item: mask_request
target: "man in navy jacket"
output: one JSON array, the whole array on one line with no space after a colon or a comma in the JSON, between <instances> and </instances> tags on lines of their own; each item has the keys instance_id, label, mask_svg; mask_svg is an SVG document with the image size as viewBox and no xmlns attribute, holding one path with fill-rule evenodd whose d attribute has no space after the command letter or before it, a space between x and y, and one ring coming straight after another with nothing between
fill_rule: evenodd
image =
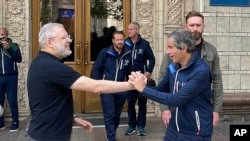
<instances>
[{"instance_id":1,"label":"man in navy jacket","mask_svg":"<svg viewBox=\"0 0 250 141\"><path fill-rule=\"evenodd\" d=\"M112 39L113 45L112 45L101 50L93 66L92 73L92 78L99 80L103 79L107 80L120 81L127 81L131 71L131 60L130 49L124 47L124 35L122 31L115 31L112 36ZM121 92L113 94L106 95L108 94L100 94L101 102L103 111L105 127L108 141L116 141L116 131L119 125L121 112L122 112L123 106L126 100L127 94L127 92Z\"/></svg>"},{"instance_id":2,"label":"man in navy jacket","mask_svg":"<svg viewBox=\"0 0 250 141\"><path fill-rule=\"evenodd\" d=\"M155 90L146 86L146 77L142 74L138 72L133 72L130 78L129 82L133 84L136 89L144 96L160 103L165 104L171 106L171 117L164 139L164 141L211 141L211 138L213 130L213 113L211 101L211 85L212 79L210 69L208 65L199 57L197 52L195 52L195 42L194 38L190 32L185 30L177 30L168 35L167 42L167 53L170 58L171 56L172 62L169 64L167 72L160 83L157 86Z\"/></svg>"},{"instance_id":3,"label":"man in navy jacket","mask_svg":"<svg viewBox=\"0 0 250 141\"><path fill-rule=\"evenodd\" d=\"M128 37L125 41L125 46L131 49L132 53L132 71L139 71L142 73L150 80L150 76L153 71L155 64L155 58L152 50L150 46L149 42L142 38L139 33L140 26L137 22L133 22L129 24L128 29ZM136 132L136 125L137 127L138 131L138 136L144 136L146 135L144 129L144 128L146 124L147 102L147 98L142 96L137 92L139 91L131 91L127 98L128 104L128 109L127 109L129 121L128 122L129 126L126 132L125 131L125 135L130 135ZM138 100L139 111L138 112L138 116L136 119L136 114L135 105L137 101ZM149 62L149 64L146 63Z\"/></svg>"},{"instance_id":4,"label":"man in navy jacket","mask_svg":"<svg viewBox=\"0 0 250 141\"><path fill-rule=\"evenodd\" d=\"M6 94L11 110L12 116L12 123L10 128L10 132L13 132L18 131L19 125L19 120L18 105L17 98L18 78L18 72L17 63L20 63L22 60L22 58L20 50L18 44L13 42L12 41L8 36L8 30L5 28L0 28L0 49L1 53L0 62L1 62L0 69L0 106L1 104L3 108L4 107L5 95ZM0 129L4 129L4 117L0 115Z\"/></svg>"}]
</instances>

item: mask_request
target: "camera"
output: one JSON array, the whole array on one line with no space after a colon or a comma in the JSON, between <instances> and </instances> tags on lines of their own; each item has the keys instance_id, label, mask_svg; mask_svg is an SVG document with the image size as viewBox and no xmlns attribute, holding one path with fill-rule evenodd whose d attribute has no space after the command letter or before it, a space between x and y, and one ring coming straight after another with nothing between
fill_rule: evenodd
<instances>
[{"instance_id":1,"label":"camera","mask_svg":"<svg viewBox=\"0 0 250 141\"><path fill-rule=\"evenodd\" d=\"M6 38L4 36L0 35L0 41L4 40Z\"/></svg>"}]
</instances>

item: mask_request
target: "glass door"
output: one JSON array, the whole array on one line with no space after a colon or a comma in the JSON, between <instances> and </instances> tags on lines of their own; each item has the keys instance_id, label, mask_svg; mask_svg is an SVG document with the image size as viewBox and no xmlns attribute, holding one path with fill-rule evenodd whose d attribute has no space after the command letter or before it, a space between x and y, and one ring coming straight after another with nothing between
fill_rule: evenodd
<instances>
[{"instance_id":1,"label":"glass door","mask_svg":"<svg viewBox=\"0 0 250 141\"><path fill-rule=\"evenodd\" d=\"M60 0L40 0L36 1L31 1L32 5L32 59L36 56L39 51L38 43L38 39L37 39L39 31L42 25L51 22L55 22L63 24L68 33L73 37L73 41L71 44L72 55L71 55L64 59L64 63L71 67L81 74L86 76L90 76L90 72L93 64L99 52L102 48L107 46L111 44L110 37L111 29L122 30L126 33L126 28L130 21L130 0ZM101 112L101 106L99 96L96 94L85 92L73 91L74 105L74 111L77 112L86 113ZM108 32L106 37L106 28ZM100 41L102 42L100 45Z\"/></svg>"}]
</instances>

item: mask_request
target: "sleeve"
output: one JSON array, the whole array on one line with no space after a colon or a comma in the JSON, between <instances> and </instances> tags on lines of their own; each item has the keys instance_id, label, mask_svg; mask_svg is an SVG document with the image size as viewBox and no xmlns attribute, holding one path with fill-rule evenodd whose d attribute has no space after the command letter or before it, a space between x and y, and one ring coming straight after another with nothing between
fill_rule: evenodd
<instances>
[{"instance_id":1,"label":"sleeve","mask_svg":"<svg viewBox=\"0 0 250 141\"><path fill-rule=\"evenodd\" d=\"M215 58L212 64L213 65L212 68L213 68L212 73L213 82L212 85L213 89L212 87L212 102L214 103L212 103L214 111L215 112L220 112L222 109L223 95L223 91L222 76L220 67L219 58L217 51L216 49L215 52Z\"/></svg>"},{"instance_id":2,"label":"sleeve","mask_svg":"<svg viewBox=\"0 0 250 141\"><path fill-rule=\"evenodd\" d=\"M152 73L155 65L155 57L151 48L148 42L147 43L147 49L146 54L147 58L149 61L148 68L147 72Z\"/></svg>"},{"instance_id":3,"label":"sleeve","mask_svg":"<svg viewBox=\"0 0 250 141\"><path fill-rule=\"evenodd\" d=\"M77 72L72 68L68 66L63 63L61 63L56 65L55 65L52 67L48 77L50 79L47 81L50 81L55 84L61 86L62 88L66 88L70 89L71 85L78 79L81 77L81 76L82 75Z\"/></svg>"},{"instance_id":4,"label":"sleeve","mask_svg":"<svg viewBox=\"0 0 250 141\"><path fill-rule=\"evenodd\" d=\"M102 49L101 51L98 55L96 60L93 66L92 67L91 74L91 78L95 79L100 80L103 78L104 70L104 65L105 67L104 61L106 60L105 58L106 52L106 48Z\"/></svg>"},{"instance_id":5,"label":"sleeve","mask_svg":"<svg viewBox=\"0 0 250 141\"><path fill-rule=\"evenodd\" d=\"M167 76L166 72L167 74L168 65L170 61L170 57L169 59L168 55L164 55L162 61L160 68L159 75L159 82L161 82L161 81L164 77L166 74ZM169 110L169 106L162 104L160 104L160 110L162 111L166 110Z\"/></svg>"},{"instance_id":6,"label":"sleeve","mask_svg":"<svg viewBox=\"0 0 250 141\"><path fill-rule=\"evenodd\" d=\"M195 97L200 94L200 92L210 85L211 79L210 72L208 71L201 71L197 73L191 79L175 94L174 94L167 92L162 92L151 88L145 87L142 93L142 95L159 103L171 106L177 106L175 107L181 106L187 103L193 99Z\"/></svg>"},{"instance_id":7,"label":"sleeve","mask_svg":"<svg viewBox=\"0 0 250 141\"><path fill-rule=\"evenodd\" d=\"M23 60L22 59L21 53L19 47L17 43L13 43L10 39L8 42L10 46L10 47L11 48L7 49L10 55L14 61L19 63Z\"/></svg>"}]
</instances>

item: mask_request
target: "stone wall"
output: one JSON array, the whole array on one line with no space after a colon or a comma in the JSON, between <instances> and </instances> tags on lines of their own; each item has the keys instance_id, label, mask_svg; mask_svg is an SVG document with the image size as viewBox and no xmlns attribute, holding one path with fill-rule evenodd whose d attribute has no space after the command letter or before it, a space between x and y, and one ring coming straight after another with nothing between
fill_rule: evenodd
<instances>
[{"instance_id":1,"label":"stone wall","mask_svg":"<svg viewBox=\"0 0 250 141\"><path fill-rule=\"evenodd\" d=\"M29 52L31 51L29 46L30 44L30 37L31 39L30 30L30 22L31 24L30 15L30 4L29 0L0 0L0 26L8 28L9 32L9 36L14 42L18 43L22 54L22 58L23 58L22 62L18 64L19 73L18 80L18 97L19 111L20 119L22 119L28 116L29 115L26 85L26 77L29 64L30 60L30 57ZM4 113L6 117L10 117L11 116L10 112L10 108L8 108L8 103L6 102L5 106L7 106L7 108L5 108L5 113Z\"/></svg>"}]
</instances>

